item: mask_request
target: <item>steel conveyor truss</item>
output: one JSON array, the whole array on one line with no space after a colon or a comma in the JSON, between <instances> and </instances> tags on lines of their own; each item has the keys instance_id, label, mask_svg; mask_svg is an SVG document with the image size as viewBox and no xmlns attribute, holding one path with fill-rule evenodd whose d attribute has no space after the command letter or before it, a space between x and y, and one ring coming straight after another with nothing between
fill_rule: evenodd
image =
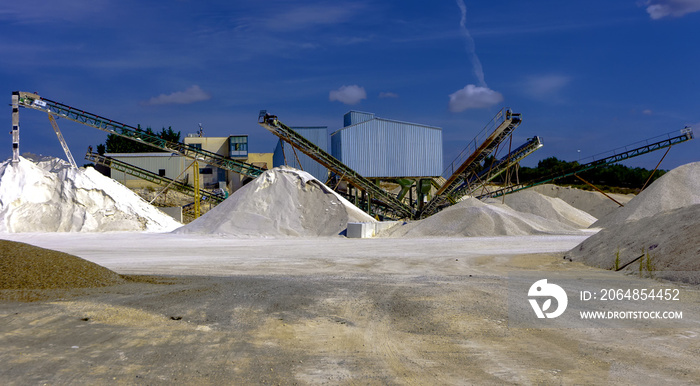
<instances>
[{"instance_id":1,"label":"steel conveyor truss","mask_svg":"<svg viewBox=\"0 0 700 386\"><path fill-rule=\"evenodd\" d=\"M526 143L517 148L491 165L467 180L461 185L454 189L449 201L454 203L464 196L469 195L483 187L512 166L518 163L531 154L543 146L539 137L536 136L528 139Z\"/></svg>"},{"instance_id":2,"label":"steel conveyor truss","mask_svg":"<svg viewBox=\"0 0 700 386\"><path fill-rule=\"evenodd\" d=\"M521 115L508 109L502 109L466 148L448 168L446 172L453 171L445 183L435 194L432 199L422 210L419 217L423 218L431 215L449 202L451 197L455 196L457 190L465 184L478 173L482 162L489 156L495 152L498 147L522 122ZM461 161L463 155L467 157Z\"/></svg>"},{"instance_id":3,"label":"steel conveyor truss","mask_svg":"<svg viewBox=\"0 0 700 386\"><path fill-rule=\"evenodd\" d=\"M276 116L269 114L264 110L260 112L258 123L263 127L271 132L282 140L288 143L331 171L355 187L367 193L370 202L377 200L381 203L380 208L384 210L387 217L400 218L412 218L414 213L413 209L399 200L395 197L359 174L340 161L317 146L278 120Z\"/></svg>"},{"instance_id":4,"label":"steel conveyor truss","mask_svg":"<svg viewBox=\"0 0 700 386\"><path fill-rule=\"evenodd\" d=\"M672 132L642 141L617 149L604 153L609 155L592 156L590 161L579 165L571 169L536 181L532 181L524 184L509 186L480 196L477 198L492 197L498 197L539 185L547 183L595 168L613 164L631 158L642 155L688 141L695 137L691 128L687 127L678 132Z\"/></svg>"},{"instance_id":5,"label":"steel conveyor truss","mask_svg":"<svg viewBox=\"0 0 700 386\"><path fill-rule=\"evenodd\" d=\"M195 197L195 187L186 184L154 173L119 160L100 154L88 151L85 156L85 159L124 173L162 186L167 186L171 189ZM223 196L215 194L203 189L199 189L201 198L211 200L217 204L221 203L225 198Z\"/></svg>"},{"instance_id":6,"label":"steel conveyor truss","mask_svg":"<svg viewBox=\"0 0 700 386\"><path fill-rule=\"evenodd\" d=\"M37 94L17 91L12 94L19 95L19 106L34 109L65 118L84 125L88 126L135 141L140 142L161 150L179 154L192 159L246 176L254 178L263 173L264 169L250 164L225 157L216 153L196 148L177 142L168 141L153 135L148 134L140 129L93 114L41 97Z\"/></svg>"}]
</instances>

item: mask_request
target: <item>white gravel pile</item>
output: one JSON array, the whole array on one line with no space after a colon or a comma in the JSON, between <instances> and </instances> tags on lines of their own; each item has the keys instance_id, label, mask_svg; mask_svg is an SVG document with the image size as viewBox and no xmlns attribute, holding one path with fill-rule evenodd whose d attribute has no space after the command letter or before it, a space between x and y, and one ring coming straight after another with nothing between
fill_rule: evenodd
<instances>
[{"instance_id":1,"label":"white gravel pile","mask_svg":"<svg viewBox=\"0 0 700 386\"><path fill-rule=\"evenodd\" d=\"M587 213L568 204L560 198L550 197L528 189L505 196L505 204L517 211L524 213L528 213L542 217L546 219L559 222L575 228L587 228L598 219Z\"/></svg>"},{"instance_id":2,"label":"white gravel pile","mask_svg":"<svg viewBox=\"0 0 700 386\"><path fill-rule=\"evenodd\" d=\"M603 229L570 251L565 256L574 260L605 269L612 269L615 265L616 255L619 249L620 267L640 256L643 250L649 251L654 271L661 271L657 276L700 284L700 203L679 208L640 219L627 222L618 226ZM629 265L624 271L638 272L640 263L636 262Z\"/></svg>"},{"instance_id":3,"label":"white gravel pile","mask_svg":"<svg viewBox=\"0 0 700 386\"><path fill-rule=\"evenodd\" d=\"M681 207L700 204L700 161L680 166L666 173L625 205L593 224L594 227L612 227L628 221L637 220Z\"/></svg>"},{"instance_id":4,"label":"white gravel pile","mask_svg":"<svg viewBox=\"0 0 700 386\"><path fill-rule=\"evenodd\" d=\"M392 227L380 236L385 237L480 237L514 235L559 234L574 234L578 232L575 228L528 213L521 213L505 205L484 203L475 198L468 198L434 215L422 220L407 223L401 226Z\"/></svg>"},{"instance_id":5,"label":"white gravel pile","mask_svg":"<svg viewBox=\"0 0 700 386\"><path fill-rule=\"evenodd\" d=\"M0 164L0 232L94 232L117 231L152 231L159 232L170 231L182 225L151 205L122 185L91 168L72 169L66 162L53 158L45 158L36 163L22 157L16 166L9 160Z\"/></svg>"},{"instance_id":6,"label":"white gravel pile","mask_svg":"<svg viewBox=\"0 0 700 386\"><path fill-rule=\"evenodd\" d=\"M550 197L559 198L572 206L589 214L598 219L602 218L618 208L620 206L599 192L585 190L569 187L565 187L552 184L542 184L529 189ZM608 195L624 205L632 199L635 195L629 194L625 195L621 194L608 193Z\"/></svg>"},{"instance_id":7,"label":"white gravel pile","mask_svg":"<svg viewBox=\"0 0 700 386\"><path fill-rule=\"evenodd\" d=\"M231 236L256 237L277 236L330 236L337 235L346 230L348 222L372 222L374 219L334 192L308 173L288 167L279 167L267 171L232 195L226 200L198 219L177 230L180 233L221 234Z\"/></svg>"}]
</instances>

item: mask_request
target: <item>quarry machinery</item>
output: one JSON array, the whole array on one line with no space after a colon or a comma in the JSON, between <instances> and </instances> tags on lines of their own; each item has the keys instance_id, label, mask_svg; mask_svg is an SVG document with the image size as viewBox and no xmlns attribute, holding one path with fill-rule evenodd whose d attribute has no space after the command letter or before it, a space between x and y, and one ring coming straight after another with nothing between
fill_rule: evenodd
<instances>
[{"instance_id":1,"label":"quarry machinery","mask_svg":"<svg viewBox=\"0 0 700 386\"><path fill-rule=\"evenodd\" d=\"M377 208L383 211L386 217L398 219L413 218L415 210L355 171L302 136L281 122L275 115L269 114L266 110L262 110L259 115L258 122L261 126L328 169L353 186L366 194L368 204L374 201L381 203Z\"/></svg>"},{"instance_id":2,"label":"quarry machinery","mask_svg":"<svg viewBox=\"0 0 700 386\"><path fill-rule=\"evenodd\" d=\"M508 109L502 109L464 151L471 151L463 162L460 156L453 164L453 172L445 182L437 187L438 191L431 201L424 207L422 198L428 195L434 181L426 179L416 186L417 199L415 208L404 202L405 195L412 190L412 181L396 181L401 187L398 197L391 194L370 180L363 177L341 162L279 121L278 117L262 110L259 115L258 123L281 139L304 153L331 171L337 178L336 187L343 179L349 183L345 196L363 209L367 209L371 205L375 212L381 212L385 217L397 219L426 217L444 207L456 203L460 196L475 191L488 182L541 147L542 143L539 137L532 137L524 144L486 167L482 168L482 162L489 156L495 153L501 143L511 136L512 132L521 122L520 114L514 113ZM350 193L353 188L367 193L360 198Z\"/></svg>"},{"instance_id":3,"label":"quarry machinery","mask_svg":"<svg viewBox=\"0 0 700 386\"><path fill-rule=\"evenodd\" d=\"M148 145L157 149L181 155L213 166L240 174L247 177L255 178L264 172L263 168L214 153L178 142L168 141L155 135L151 135L138 128L131 126L44 98L34 93L15 91L13 95L13 104L16 97L18 106L37 110L60 117L119 136ZM13 116L16 114L13 106Z\"/></svg>"},{"instance_id":4,"label":"quarry machinery","mask_svg":"<svg viewBox=\"0 0 700 386\"><path fill-rule=\"evenodd\" d=\"M500 175L508 169L543 146L543 145L538 135L528 139L527 142L491 164L487 166L485 165L482 171L464 179L462 183L452 190L452 194L447 197L453 204L460 198L467 195L471 195L475 192Z\"/></svg>"},{"instance_id":5,"label":"quarry machinery","mask_svg":"<svg viewBox=\"0 0 700 386\"><path fill-rule=\"evenodd\" d=\"M478 196L479 199L487 197L495 198L529 188L535 186L547 183L563 178L577 175L588 170L612 164L655 151L666 148L692 140L694 136L692 129L690 127L686 127L678 131L671 132L641 141L588 158L589 162L581 163L570 169L538 180L516 185L513 185Z\"/></svg>"},{"instance_id":6,"label":"quarry machinery","mask_svg":"<svg viewBox=\"0 0 700 386\"><path fill-rule=\"evenodd\" d=\"M514 113L509 109L503 108L465 148L443 173L446 181L437 191L431 200L423 208L418 215L419 218L427 217L435 213L442 208L454 202L460 198L459 194L467 186L471 186L470 181L481 172L482 162L496 151L502 142L509 137L522 121L520 113ZM530 151L521 158L530 154Z\"/></svg>"},{"instance_id":7,"label":"quarry machinery","mask_svg":"<svg viewBox=\"0 0 700 386\"><path fill-rule=\"evenodd\" d=\"M13 144L12 143L13 150L13 154L12 163L16 165L19 161L19 93L15 91L12 95L12 128L11 132Z\"/></svg>"},{"instance_id":8,"label":"quarry machinery","mask_svg":"<svg viewBox=\"0 0 700 386\"><path fill-rule=\"evenodd\" d=\"M48 116L50 122L57 136L67 158L73 169L77 169L77 165L67 144L53 115L53 114L49 113Z\"/></svg>"},{"instance_id":9,"label":"quarry machinery","mask_svg":"<svg viewBox=\"0 0 700 386\"><path fill-rule=\"evenodd\" d=\"M110 168L161 186L165 186L171 189L188 195L196 199L196 190L199 190L200 198L206 200L210 200L217 204L224 200L224 196L202 189L195 189L196 184L192 186L183 182L177 181L130 164L111 157L88 151L85 156L85 159L94 163L106 166Z\"/></svg>"}]
</instances>

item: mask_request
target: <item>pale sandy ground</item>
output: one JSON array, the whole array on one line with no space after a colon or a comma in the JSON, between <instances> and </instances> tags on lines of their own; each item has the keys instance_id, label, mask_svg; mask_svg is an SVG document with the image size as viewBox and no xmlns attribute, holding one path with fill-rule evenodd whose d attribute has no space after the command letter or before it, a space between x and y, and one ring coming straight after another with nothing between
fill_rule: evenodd
<instances>
[{"instance_id":1,"label":"pale sandy ground","mask_svg":"<svg viewBox=\"0 0 700 386\"><path fill-rule=\"evenodd\" d=\"M700 319L688 320L684 328L557 328L529 329L509 326L507 293L508 277L514 272L579 272L611 279L617 274L561 260L562 254L582 241L586 236L532 236L444 239L230 239L205 236L115 233L111 234L4 234L0 237L71 253L124 274L156 275L113 287L55 292L55 299L32 302L0 301L0 383L5 384L412 384L697 384L700 380ZM687 300L683 305L688 315L699 308L697 287L681 287Z\"/></svg>"}]
</instances>

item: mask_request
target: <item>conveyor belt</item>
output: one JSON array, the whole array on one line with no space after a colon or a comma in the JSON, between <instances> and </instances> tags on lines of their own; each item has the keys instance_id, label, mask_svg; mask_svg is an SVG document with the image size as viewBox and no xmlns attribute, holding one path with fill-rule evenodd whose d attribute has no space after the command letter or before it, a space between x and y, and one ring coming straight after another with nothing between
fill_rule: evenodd
<instances>
[{"instance_id":1,"label":"conveyor belt","mask_svg":"<svg viewBox=\"0 0 700 386\"><path fill-rule=\"evenodd\" d=\"M308 156L357 188L366 192L369 196L370 202L374 200L380 201L387 212L387 217L402 218L412 218L414 213L413 209L409 206L400 201L395 197L359 174L340 161L317 146L278 120L276 116L269 114L265 111L261 111L259 117L258 123L263 127Z\"/></svg>"},{"instance_id":2,"label":"conveyor belt","mask_svg":"<svg viewBox=\"0 0 700 386\"><path fill-rule=\"evenodd\" d=\"M91 127L135 141L143 143L158 149L182 155L216 167L254 178L263 173L265 169L243 162L225 157L216 153L194 148L182 143L170 141L148 134L137 128L121 123L50 100L33 93L23 92L16 92L12 94L19 95L19 106L34 109L65 118L84 125Z\"/></svg>"},{"instance_id":3,"label":"conveyor belt","mask_svg":"<svg viewBox=\"0 0 700 386\"><path fill-rule=\"evenodd\" d=\"M693 132L691 128L687 127L680 131L680 135L676 135L677 132L672 132L630 145L607 153L613 153L607 156L593 157L592 161L582 164L559 174L551 175L545 178L519 185L510 186L480 196L477 198L490 197L498 197L532 187L538 185L547 183L595 168L615 163L688 141L694 138Z\"/></svg>"},{"instance_id":4,"label":"conveyor belt","mask_svg":"<svg viewBox=\"0 0 700 386\"><path fill-rule=\"evenodd\" d=\"M85 156L85 159L110 168L162 186L168 186L172 189L196 198L195 187L183 183L154 173L113 158L88 151ZM199 189L202 199L210 199L217 204L223 201L225 198L203 189Z\"/></svg>"},{"instance_id":5,"label":"conveyor belt","mask_svg":"<svg viewBox=\"0 0 700 386\"><path fill-rule=\"evenodd\" d=\"M421 218L426 217L436 212L439 208L444 206L456 194L456 190L460 188L474 176L484 160L493 153L504 140L509 137L512 133L522 122L520 114L514 113L508 109L503 109L495 116L481 133L470 143L462 154L469 154L462 163L459 156L448 169L450 171L454 170L445 183L436 193L430 202L424 207L419 216ZM495 126L493 130L489 130L493 126ZM483 134L483 141L481 138Z\"/></svg>"}]
</instances>

